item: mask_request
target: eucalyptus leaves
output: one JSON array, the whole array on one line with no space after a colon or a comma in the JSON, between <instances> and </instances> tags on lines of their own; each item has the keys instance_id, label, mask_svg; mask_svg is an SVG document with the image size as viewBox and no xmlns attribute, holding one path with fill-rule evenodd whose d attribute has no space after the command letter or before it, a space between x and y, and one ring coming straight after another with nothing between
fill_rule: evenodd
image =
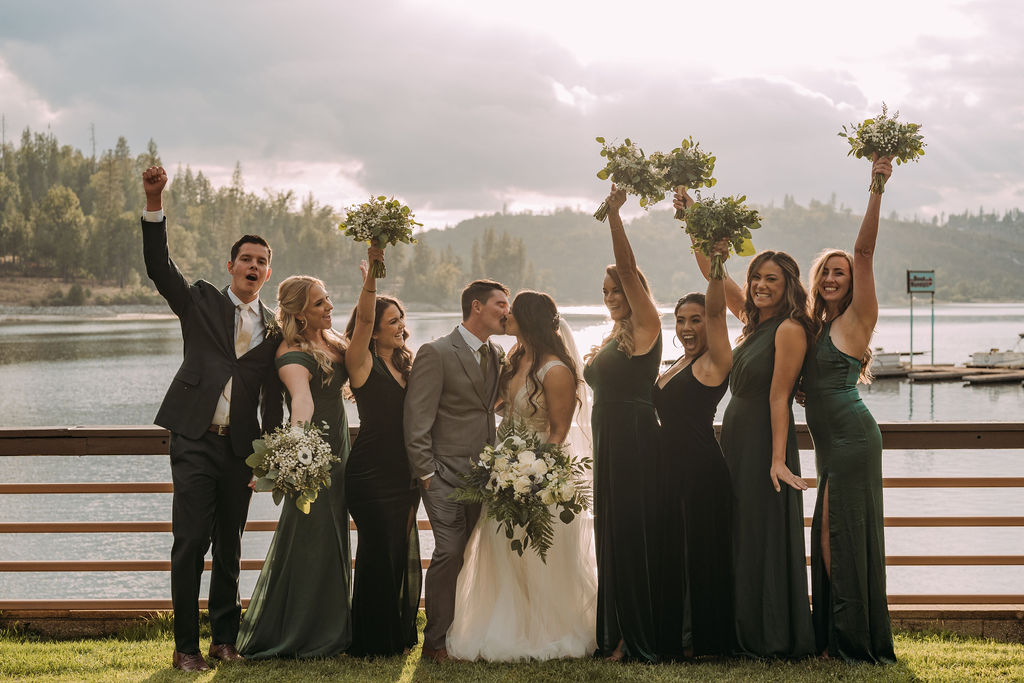
<instances>
[{"instance_id":1,"label":"eucalyptus leaves","mask_svg":"<svg viewBox=\"0 0 1024 683\"><path fill-rule=\"evenodd\" d=\"M716 158L702 151L699 144L690 137L683 140L679 146L667 154L657 152L652 154L650 158L657 172L662 178L667 188L679 191L703 187L712 188L718 181L712 176ZM683 210L676 210L675 219L683 220L684 216Z\"/></svg>"},{"instance_id":2,"label":"eucalyptus leaves","mask_svg":"<svg viewBox=\"0 0 1024 683\"><path fill-rule=\"evenodd\" d=\"M899 111L889 117L887 106L883 102L881 114L857 124L851 124L849 129L844 125L842 131L837 134L847 139L850 145L848 156L872 159L876 153L879 157L892 157L899 164L914 161L925 154L923 138L919 131L922 125L914 123L903 123L898 121ZM884 193L885 176L875 173L869 190L873 193L880 194Z\"/></svg>"},{"instance_id":3,"label":"eucalyptus leaves","mask_svg":"<svg viewBox=\"0 0 1024 683\"><path fill-rule=\"evenodd\" d=\"M709 277L713 279L723 279L725 275L724 263L721 255L712 251L715 244L724 239L729 240L730 249L738 255L749 256L755 254L750 231L760 227L760 215L756 210L748 208L744 203L746 199L745 195L703 199L698 195L698 201L685 210L685 229L692 239L693 249L710 257L711 261Z\"/></svg>"},{"instance_id":4,"label":"eucalyptus leaves","mask_svg":"<svg viewBox=\"0 0 1024 683\"><path fill-rule=\"evenodd\" d=\"M381 195L371 198L369 202L349 207L346 211L346 219L337 226L347 236L352 237L357 241L374 245L381 248L401 242L411 244L416 242L412 235L414 226L423 226L414 220L414 216L409 207L402 204L398 200ZM386 268L383 261L374 260L370 267L370 276L377 278L386 277Z\"/></svg>"}]
</instances>

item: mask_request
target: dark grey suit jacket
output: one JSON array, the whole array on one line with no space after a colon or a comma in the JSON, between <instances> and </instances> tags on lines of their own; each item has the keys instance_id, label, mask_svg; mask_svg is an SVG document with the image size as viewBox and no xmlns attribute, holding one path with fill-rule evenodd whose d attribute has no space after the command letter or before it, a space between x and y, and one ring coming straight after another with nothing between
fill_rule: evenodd
<instances>
[{"instance_id":1,"label":"dark grey suit jacket","mask_svg":"<svg viewBox=\"0 0 1024 683\"><path fill-rule=\"evenodd\" d=\"M457 474L468 471L472 461L485 444L495 442L495 424L494 407L497 397L499 368L502 349L489 341L488 378L481 373L479 363L459 332L456 328L450 335L424 344L418 351L410 375L404 407L405 442L412 475L417 478L434 473L455 487L461 484Z\"/></svg>"},{"instance_id":2,"label":"dark grey suit jacket","mask_svg":"<svg viewBox=\"0 0 1024 683\"><path fill-rule=\"evenodd\" d=\"M203 279L189 285L167 253L166 219L160 223L142 222L144 257L148 275L180 321L184 344L184 358L167 392L155 419L154 423L192 439L199 439L210 425L221 392L229 377L233 380L230 407L230 438L235 455L245 459L252 451L252 441L260 437L261 427L257 414L262 398L262 431L268 431L281 424L283 417L282 387L275 368L274 356L281 339L270 311L260 302L259 308L267 328L263 341L240 358L236 358L234 347L235 308L224 287L222 291Z\"/></svg>"}]
</instances>

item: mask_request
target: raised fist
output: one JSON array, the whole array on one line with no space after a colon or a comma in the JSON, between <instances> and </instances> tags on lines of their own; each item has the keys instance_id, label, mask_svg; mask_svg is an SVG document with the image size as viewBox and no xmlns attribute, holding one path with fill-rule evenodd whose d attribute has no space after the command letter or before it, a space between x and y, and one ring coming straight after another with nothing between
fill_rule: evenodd
<instances>
[{"instance_id":1,"label":"raised fist","mask_svg":"<svg viewBox=\"0 0 1024 683\"><path fill-rule=\"evenodd\" d=\"M161 196L162 192L168 181L167 175L164 169L158 166L147 168L142 174L143 185L147 201L147 210L154 211L162 208Z\"/></svg>"}]
</instances>

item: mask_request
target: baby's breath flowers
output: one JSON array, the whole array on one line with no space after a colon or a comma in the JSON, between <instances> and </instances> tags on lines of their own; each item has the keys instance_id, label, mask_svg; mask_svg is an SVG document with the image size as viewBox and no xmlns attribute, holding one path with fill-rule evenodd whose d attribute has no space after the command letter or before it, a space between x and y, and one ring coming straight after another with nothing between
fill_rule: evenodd
<instances>
[{"instance_id":1,"label":"baby's breath flowers","mask_svg":"<svg viewBox=\"0 0 1024 683\"><path fill-rule=\"evenodd\" d=\"M503 526L511 548L521 556L531 546L544 562L553 541L553 520L552 507L560 507L559 519L567 524L590 506L590 490L582 475L591 468L591 460L587 458L573 458L562 445L541 442L540 437L518 422L504 422L497 436L499 440L497 447L485 446L468 474L462 475L465 484L457 489L451 498L457 501L486 504L486 515ZM523 538L516 538L515 527L524 529Z\"/></svg>"},{"instance_id":2,"label":"baby's breath flowers","mask_svg":"<svg viewBox=\"0 0 1024 683\"><path fill-rule=\"evenodd\" d=\"M711 263L709 277L713 279L722 279L726 276L722 256L713 252L714 245L722 239L728 239L731 250L738 255L748 256L754 253L750 230L760 228L760 217L758 212L745 206L745 196L703 199L698 192L697 202L685 210L685 229L692 239L693 249L710 257Z\"/></svg>"},{"instance_id":3,"label":"baby's breath flowers","mask_svg":"<svg viewBox=\"0 0 1024 683\"><path fill-rule=\"evenodd\" d=\"M662 178L665 187L680 192L684 189L694 189L702 187L712 188L717 182L713 175L716 158L700 149L700 142L694 143L692 136L683 140L679 146L667 154L659 152L652 153L649 158L655 170ZM675 214L675 218L680 220L684 219L684 210L678 209Z\"/></svg>"},{"instance_id":4,"label":"baby's breath flowers","mask_svg":"<svg viewBox=\"0 0 1024 683\"><path fill-rule=\"evenodd\" d=\"M246 464L252 468L255 479L251 485L255 491L271 491L275 504L279 504L286 494L294 499L296 507L305 514L309 514L310 504L316 500L319 490L332 486L331 473L332 463L341 461L331 451L330 447L321 436L321 431L326 432L328 427L325 422L320 430L312 424L281 426L262 438L253 441L254 452L245 459Z\"/></svg>"},{"instance_id":5,"label":"baby's breath flowers","mask_svg":"<svg viewBox=\"0 0 1024 683\"><path fill-rule=\"evenodd\" d=\"M363 242L382 248L401 242L412 244L416 242L412 235L414 226L423 226L414 220L414 215L408 206L402 204L398 200L381 195L371 199L366 203L351 206L346 211L346 219L337 226L346 236L353 237L356 241ZM375 278L386 278L386 268L383 260L374 260L370 267L370 275Z\"/></svg>"},{"instance_id":6,"label":"baby's breath flowers","mask_svg":"<svg viewBox=\"0 0 1024 683\"><path fill-rule=\"evenodd\" d=\"M613 146L606 143L604 137L597 137L596 141L602 145L600 155L607 160L605 167L598 171L597 177L603 180L611 180L619 188L630 194L638 196L640 205L645 210L665 197L665 188L663 179L655 170L643 151L627 137L621 145ZM603 202L593 216L600 221L606 220L608 209L607 202Z\"/></svg>"},{"instance_id":7,"label":"baby's breath flowers","mask_svg":"<svg viewBox=\"0 0 1024 683\"><path fill-rule=\"evenodd\" d=\"M892 157L898 165L916 160L925 154L923 138L919 131L922 125L914 123L903 123L898 121L899 111L889 117L887 107L883 102L881 114L857 124L851 124L849 129L844 125L842 131L837 134L847 139L850 145L848 155L871 160L876 153L880 157ZM884 175L875 173L869 191L876 194L883 194L886 180Z\"/></svg>"}]
</instances>

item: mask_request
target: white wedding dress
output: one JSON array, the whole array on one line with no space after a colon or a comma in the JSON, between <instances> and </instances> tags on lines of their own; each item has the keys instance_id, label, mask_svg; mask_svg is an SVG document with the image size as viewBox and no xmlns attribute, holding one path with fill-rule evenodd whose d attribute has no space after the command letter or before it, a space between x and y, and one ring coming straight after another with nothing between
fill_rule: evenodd
<instances>
[{"instance_id":1,"label":"white wedding dress","mask_svg":"<svg viewBox=\"0 0 1024 683\"><path fill-rule=\"evenodd\" d=\"M520 556L510 549L504 530L483 511L466 547L463 566L458 579L454 620L447 636L448 655L466 660L505 661L589 657L596 649L596 616L597 578L593 539L593 516L586 510L567 525L554 517L554 540L545 564L531 547ZM546 403L542 391L533 398L538 407L535 412L528 400L529 379L510 401L505 397L505 420L515 419L546 439L548 424ZM579 429L575 428L569 436L579 442L566 444L575 452L590 456L590 444ZM543 365L537 372L541 381L551 367L564 364L556 360Z\"/></svg>"}]
</instances>

